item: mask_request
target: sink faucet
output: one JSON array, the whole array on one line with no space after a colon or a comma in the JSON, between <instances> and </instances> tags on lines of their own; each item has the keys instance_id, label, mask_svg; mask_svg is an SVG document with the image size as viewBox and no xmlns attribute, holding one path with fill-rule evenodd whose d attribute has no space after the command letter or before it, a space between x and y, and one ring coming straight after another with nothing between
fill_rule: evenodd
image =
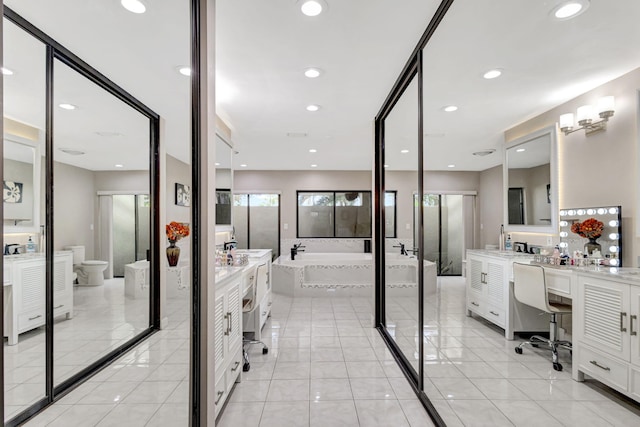
<instances>
[{"instance_id":1,"label":"sink faucet","mask_svg":"<svg viewBox=\"0 0 640 427\"><path fill-rule=\"evenodd\" d=\"M11 247L16 246L14 254L16 254L18 250L17 246L21 246L18 244L5 244L4 249L4 255L10 255L11 253Z\"/></svg>"},{"instance_id":2,"label":"sink faucet","mask_svg":"<svg viewBox=\"0 0 640 427\"><path fill-rule=\"evenodd\" d=\"M305 246L302 246L301 243L297 243L299 244L294 244L290 251L291 251L291 259L292 261L295 260L295 256L296 256L298 252L304 252L304 250L299 248L305 248Z\"/></svg>"},{"instance_id":3,"label":"sink faucet","mask_svg":"<svg viewBox=\"0 0 640 427\"><path fill-rule=\"evenodd\" d=\"M406 249L405 248L405 244L401 243L400 242L399 246L392 246L395 248L400 248L400 254L403 255L408 255L408 253Z\"/></svg>"}]
</instances>

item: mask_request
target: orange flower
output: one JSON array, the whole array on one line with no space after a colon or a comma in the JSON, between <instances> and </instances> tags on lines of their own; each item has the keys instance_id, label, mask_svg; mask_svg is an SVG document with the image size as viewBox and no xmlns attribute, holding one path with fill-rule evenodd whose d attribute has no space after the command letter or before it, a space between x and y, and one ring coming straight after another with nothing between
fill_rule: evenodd
<instances>
[{"instance_id":1,"label":"orange flower","mask_svg":"<svg viewBox=\"0 0 640 427\"><path fill-rule=\"evenodd\" d=\"M180 239L189 235L189 225L177 222L173 221L166 225L166 233L168 240L176 241Z\"/></svg>"},{"instance_id":2,"label":"orange flower","mask_svg":"<svg viewBox=\"0 0 640 427\"><path fill-rule=\"evenodd\" d=\"M571 230L572 232L582 237L591 239L595 239L599 238L602 234L604 227L604 223L594 218L589 218L582 222L583 223L577 222L571 225Z\"/></svg>"}]
</instances>

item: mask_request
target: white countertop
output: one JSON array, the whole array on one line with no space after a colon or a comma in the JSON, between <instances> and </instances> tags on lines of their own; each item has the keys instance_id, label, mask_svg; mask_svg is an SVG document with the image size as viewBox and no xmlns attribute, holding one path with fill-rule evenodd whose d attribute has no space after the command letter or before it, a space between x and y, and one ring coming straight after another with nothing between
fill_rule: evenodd
<instances>
[{"instance_id":1,"label":"white countertop","mask_svg":"<svg viewBox=\"0 0 640 427\"><path fill-rule=\"evenodd\" d=\"M472 249L468 249L467 253L500 258L505 258L509 259L518 258L531 258L535 255L523 252L506 251L494 250Z\"/></svg>"},{"instance_id":2,"label":"white countertop","mask_svg":"<svg viewBox=\"0 0 640 427\"><path fill-rule=\"evenodd\" d=\"M4 255L4 262L13 261L36 259L41 258L45 258L45 252L36 252L34 253L24 253L16 255ZM54 255L71 255L73 251L55 251Z\"/></svg>"}]
</instances>

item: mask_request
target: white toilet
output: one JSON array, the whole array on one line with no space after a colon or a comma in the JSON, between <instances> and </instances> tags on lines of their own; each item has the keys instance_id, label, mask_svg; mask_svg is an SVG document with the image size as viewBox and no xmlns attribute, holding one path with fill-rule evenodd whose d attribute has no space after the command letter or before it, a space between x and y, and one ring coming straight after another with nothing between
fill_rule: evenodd
<instances>
[{"instance_id":1,"label":"white toilet","mask_svg":"<svg viewBox=\"0 0 640 427\"><path fill-rule=\"evenodd\" d=\"M73 251L73 256L74 272L77 273L78 285L99 286L104 284L104 272L108 265L108 261L92 260L85 260L85 246L66 246L65 249Z\"/></svg>"}]
</instances>

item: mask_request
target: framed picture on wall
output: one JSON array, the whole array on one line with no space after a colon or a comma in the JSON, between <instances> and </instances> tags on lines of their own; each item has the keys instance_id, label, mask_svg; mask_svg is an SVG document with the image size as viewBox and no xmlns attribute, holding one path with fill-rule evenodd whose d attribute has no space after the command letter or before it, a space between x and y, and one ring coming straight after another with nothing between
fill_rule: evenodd
<instances>
[{"instance_id":1,"label":"framed picture on wall","mask_svg":"<svg viewBox=\"0 0 640 427\"><path fill-rule=\"evenodd\" d=\"M6 203L22 203L23 183L16 182L12 181L4 180L3 183L3 201Z\"/></svg>"},{"instance_id":2,"label":"framed picture on wall","mask_svg":"<svg viewBox=\"0 0 640 427\"><path fill-rule=\"evenodd\" d=\"M547 203L551 204L551 195L550 184L548 184L546 185L547 195Z\"/></svg>"},{"instance_id":3,"label":"framed picture on wall","mask_svg":"<svg viewBox=\"0 0 640 427\"><path fill-rule=\"evenodd\" d=\"M183 206L188 207L190 206L190 200L191 196L190 191L190 186L183 184L175 183L175 204L179 206Z\"/></svg>"}]
</instances>

